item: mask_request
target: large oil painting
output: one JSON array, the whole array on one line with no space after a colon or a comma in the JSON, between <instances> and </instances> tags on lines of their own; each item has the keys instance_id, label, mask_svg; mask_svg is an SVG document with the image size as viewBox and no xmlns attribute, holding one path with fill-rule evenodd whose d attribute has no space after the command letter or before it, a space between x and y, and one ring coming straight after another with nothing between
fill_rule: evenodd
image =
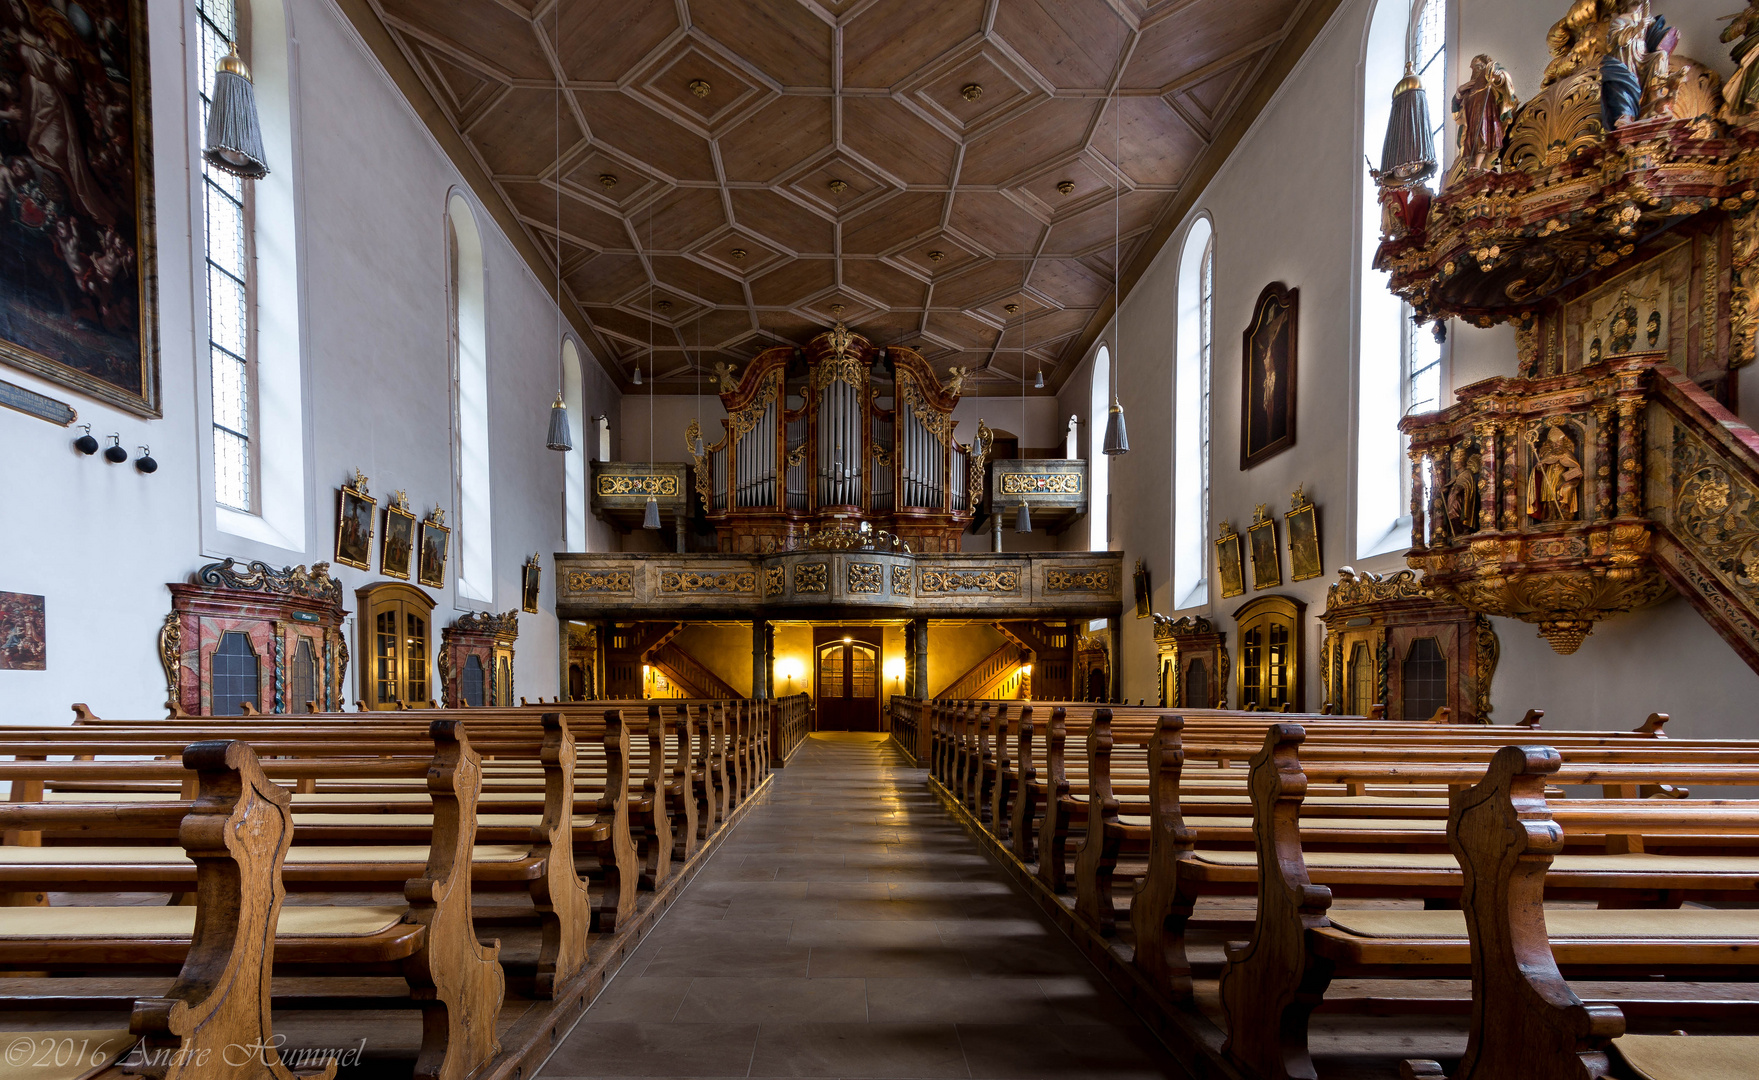
<instances>
[{"instance_id":1,"label":"large oil painting","mask_svg":"<svg viewBox=\"0 0 1759 1080\"><path fill-rule=\"evenodd\" d=\"M154 259L144 0L0 0L0 360L78 392L145 416L160 416L155 315Z\"/></svg>"},{"instance_id":2,"label":"large oil painting","mask_svg":"<svg viewBox=\"0 0 1759 1080\"><path fill-rule=\"evenodd\" d=\"M1296 438L1296 375L1298 324L1298 290L1275 283L1266 286L1254 306L1252 320L1245 332L1240 467L1244 471L1293 446Z\"/></svg>"}]
</instances>

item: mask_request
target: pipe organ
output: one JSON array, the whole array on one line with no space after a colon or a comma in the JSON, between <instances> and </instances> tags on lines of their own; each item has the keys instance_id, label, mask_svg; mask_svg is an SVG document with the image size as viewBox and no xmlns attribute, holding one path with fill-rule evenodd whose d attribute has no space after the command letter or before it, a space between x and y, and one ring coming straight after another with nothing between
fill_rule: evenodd
<instances>
[{"instance_id":1,"label":"pipe organ","mask_svg":"<svg viewBox=\"0 0 1759 1080\"><path fill-rule=\"evenodd\" d=\"M971 444L958 443L951 414L959 398L964 370L951 367L949 381L942 384L921 354L904 347L877 348L839 323L799 349L786 345L765 350L739 375L723 364L719 368L721 398L728 414L721 439L709 445L694 421L685 436L695 467L697 489L723 552L763 553L793 549L808 535L839 520L850 527L861 521L900 537L918 552L956 551L981 497L991 434L981 420Z\"/></svg>"}]
</instances>

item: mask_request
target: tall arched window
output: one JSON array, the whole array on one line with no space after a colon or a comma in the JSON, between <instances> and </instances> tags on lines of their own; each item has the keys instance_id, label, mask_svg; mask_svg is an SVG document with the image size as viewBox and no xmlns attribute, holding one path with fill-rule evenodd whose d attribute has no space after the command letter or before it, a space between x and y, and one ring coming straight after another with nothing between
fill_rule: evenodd
<instances>
[{"instance_id":1,"label":"tall arched window","mask_svg":"<svg viewBox=\"0 0 1759 1080\"><path fill-rule=\"evenodd\" d=\"M563 397L566 405L571 439L574 449L564 454L564 473L565 545L568 552L586 552L587 501L585 460L589 449L585 441L581 359L573 339L564 339L562 346L562 371Z\"/></svg>"},{"instance_id":2,"label":"tall arched window","mask_svg":"<svg viewBox=\"0 0 1759 1080\"><path fill-rule=\"evenodd\" d=\"M1103 442L1110 401L1109 392L1111 360L1108 347L1102 343L1096 352L1093 367L1089 422L1088 459L1090 483L1089 510L1089 550L1108 550L1111 535L1109 491L1109 472L1112 458L1103 454Z\"/></svg>"},{"instance_id":3,"label":"tall arched window","mask_svg":"<svg viewBox=\"0 0 1759 1080\"><path fill-rule=\"evenodd\" d=\"M294 551L305 548L305 484L303 394L298 288L289 37L283 0L197 0L199 88L203 129L210 109L216 67L233 40L252 71L269 174L249 183L201 162L203 204L201 237L207 309L211 491L219 530Z\"/></svg>"},{"instance_id":4,"label":"tall arched window","mask_svg":"<svg viewBox=\"0 0 1759 1080\"><path fill-rule=\"evenodd\" d=\"M1387 277L1371 265L1381 237L1377 187L1364 168L1360 328L1357 376L1357 558L1395 551L1409 544L1410 471L1406 462L1406 441L1396 428L1401 416L1441 408L1446 390L1446 347L1435 339L1433 326L1416 324L1409 306L1387 289ZM1438 163L1428 185L1438 189L1452 149L1449 124L1452 77L1448 62L1449 0L1380 0L1370 24L1364 60L1364 154L1377 164L1389 117L1391 92L1409 61L1424 84Z\"/></svg>"},{"instance_id":5,"label":"tall arched window","mask_svg":"<svg viewBox=\"0 0 1759 1080\"><path fill-rule=\"evenodd\" d=\"M1194 220L1183 246L1179 268L1177 323L1175 343L1175 496L1173 562L1173 597L1176 609L1207 604L1207 551L1210 474L1210 395L1212 348L1214 238L1212 224L1206 216Z\"/></svg>"},{"instance_id":6,"label":"tall arched window","mask_svg":"<svg viewBox=\"0 0 1759 1080\"><path fill-rule=\"evenodd\" d=\"M492 603L493 591L486 328L486 289L482 243L474 215L463 196L455 192L448 198L447 213L449 240L451 338L455 395L455 472L458 484L457 499L458 591L463 596Z\"/></svg>"}]
</instances>

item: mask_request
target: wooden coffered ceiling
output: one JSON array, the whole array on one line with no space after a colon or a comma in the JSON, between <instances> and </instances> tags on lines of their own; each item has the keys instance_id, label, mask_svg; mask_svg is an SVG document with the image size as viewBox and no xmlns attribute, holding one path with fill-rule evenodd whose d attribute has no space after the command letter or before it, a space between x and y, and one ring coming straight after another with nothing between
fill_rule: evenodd
<instances>
[{"instance_id":1,"label":"wooden coffered ceiling","mask_svg":"<svg viewBox=\"0 0 1759 1080\"><path fill-rule=\"evenodd\" d=\"M625 388L636 365L657 374L660 391L690 392L718 359L740 363L770 344L803 341L840 317L877 343L915 345L938 366L964 365L1011 393L1034 369L1056 390L1112 312L1114 237L1121 232L1125 292L1338 0L538 0L342 0L344 8L541 277L553 281L559 200L560 272L575 323Z\"/></svg>"}]
</instances>

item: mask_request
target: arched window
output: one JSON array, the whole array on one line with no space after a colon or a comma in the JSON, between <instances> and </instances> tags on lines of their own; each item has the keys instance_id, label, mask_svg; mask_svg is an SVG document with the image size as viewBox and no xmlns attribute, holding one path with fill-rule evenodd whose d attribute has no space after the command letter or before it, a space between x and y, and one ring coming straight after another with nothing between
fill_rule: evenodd
<instances>
[{"instance_id":1,"label":"arched window","mask_svg":"<svg viewBox=\"0 0 1759 1080\"><path fill-rule=\"evenodd\" d=\"M1103 454L1103 442L1110 401L1109 390L1111 360L1108 347L1102 343L1096 352L1093 365L1088 446L1088 460L1090 483L1089 510L1089 549L1103 551L1109 548L1110 534L1109 474L1111 458Z\"/></svg>"},{"instance_id":2,"label":"arched window","mask_svg":"<svg viewBox=\"0 0 1759 1080\"><path fill-rule=\"evenodd\" d=\"M1406 464L1406 441L1397 429L1398 420L1406 414L1432 411L1445 405L1447 348L1435 339L1433 326L1417 324L1408 305L1388 290L1386 274L1373 269L1372 261L1380 240L1381 217L1376 186L1364 167L1361 294L1357 378L1357 443L1356 552L1358 559L1398 550L1409 543L1410 471ZM1438 189L1452 149L1448 129L1452 84L1447 45L1449 17L1448 0L1380 0L1369 27L1364 59L1364 154L1377 165L1391 109L1391 92L1409 61L1418 73L1425 89L1438 164L1428 185Z\"/></svg>"},{"instance_id":3,"label":"arched window","mask_svg":"<svg viewBox=\"0 0 1759 1080\"><path fill-rule=\"evenodd\" d=\"M564 455L565 549L569 552L586 552L587 506L588 499L585 462L589 449L585 441L581 359L573 339L565 339L562 344L562 383L573 449Z\"/></svg>"},{"instance_id":4,"label":"arched window","mask_svg":"<svg viewBox=\"0 0 1759 1080\"><path fill-rule=\"evenodd\" d=\"M1174 574L1172 595L1177 609L1207 604L1208 518L1210 475L1210 394L1212 349L1214 237L1210 219L1201 216L1192 224L1184 244L1179 268L1175 371L1175 499L1173 560Z\"/></svg>"},{"instance_id":5,"label":"arched window","mask_svg":"<svg viewBox=\"0 0 1759 1080\"><path fill-rule=\"evenodd\" d=\"M203 131L210 106L216 67L233 40L252 72L269 175L254 181L244 181L201 161L203 206L201 238L207 309L211 491L219 530L297 552L305 549L305 451L295 211L289 37L283 0L197 0L198 68Z\"/></svg>"},{"instance_id":6,"label":"arched window","mask_svg":"<svg viewBox=\"0 0 1759 1080\"><path fill-rule=\"evenodd\" d=\"M449 242L451 341L454 380L455 432L454 447L457 502L458 588L460 595L485 602L493 601L493 587L486 330L486 289L482 243L473 212L463 196L455 192L448 198L447 215Z\"/></svg>"}]
</instances>

